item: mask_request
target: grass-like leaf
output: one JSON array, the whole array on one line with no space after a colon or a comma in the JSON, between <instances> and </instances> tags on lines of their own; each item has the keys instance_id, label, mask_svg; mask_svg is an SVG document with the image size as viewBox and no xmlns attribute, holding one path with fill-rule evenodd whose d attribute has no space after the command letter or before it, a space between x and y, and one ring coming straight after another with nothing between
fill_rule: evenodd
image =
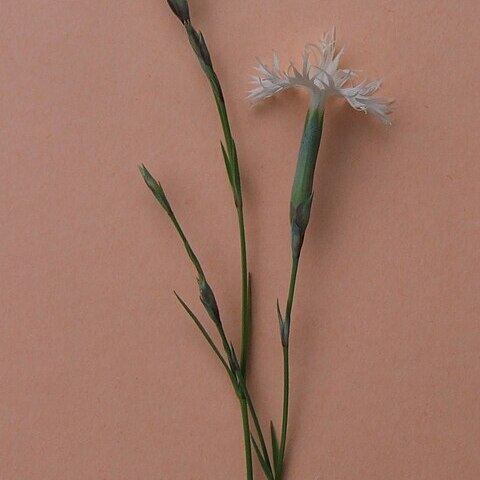
<instances>
[{"instance_id":1,"label":"grass-like leaf","mask_svg":"<svg viewBox=\"0 0 480 480\"><path fill-rule=\"evenodd\" d=\"M212 349L215 354L221 362L228 374L230 379L236 390L237 390L237 383L235 378L228 364L220 352L215 343L211 337L197 317L193 312L178 294L175 291L174 293L176 297L182 306L193 321Z\"/></svg>"},{"instance_id":2,"label":"grass-like leaf","mask_svg":"<svg viewBox=\"0 0 480 480\"><path fill-rule=\"evenodd\" d=\"M272 445L272 449L274 468L276 474L277 471L277 466L279 455L279 450L278 439L273 422L271 420L270 425L271 441Z\"/></svg>"},{"instance_id":3,"label":"grass-like leaf","mask_svg":"<svg viewBox=\"0 0 480 480\"><path fill-rule=\"evenodd\" d=\"M267 464L252 434L251 436L251 440L258 459L264 472L266 476L269 480L274 480L273 477L271 470Z\"/></svg>"}]
</instances>

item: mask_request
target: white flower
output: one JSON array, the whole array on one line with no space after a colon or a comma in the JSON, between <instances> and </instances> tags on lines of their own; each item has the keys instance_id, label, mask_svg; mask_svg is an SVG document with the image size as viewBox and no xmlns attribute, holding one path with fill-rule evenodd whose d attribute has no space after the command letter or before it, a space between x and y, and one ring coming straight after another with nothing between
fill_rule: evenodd
<instances>
[{"instance_id":1,"label":"white flower","mask_svg":"<svg viewBox=\"0 0 480 480\"><path fill-rule=\"evenodd\" d=\"M393 99L372 96L381 86L382 80L370 81L364 81L354 86L351 81L357 75L355 71L348 69L339 69L338 65L344 49L335 54L335 28L329 33L325 34L319 44L306 44L303 56L303 65L300 72L291 61L286 71L281 70L278 56L275 51L273 58L273 66L269 68L259 60L256 69L260 74L252 77L256 88L250 91L248 98L255 103L272 96L284 90L298 87L307 89L311 95L312 108L322 108L327 97L332 96L344 97L355 110L372 113L386 124L392 124L388 116L392 111Z\"/></svg>"}]
</instances>

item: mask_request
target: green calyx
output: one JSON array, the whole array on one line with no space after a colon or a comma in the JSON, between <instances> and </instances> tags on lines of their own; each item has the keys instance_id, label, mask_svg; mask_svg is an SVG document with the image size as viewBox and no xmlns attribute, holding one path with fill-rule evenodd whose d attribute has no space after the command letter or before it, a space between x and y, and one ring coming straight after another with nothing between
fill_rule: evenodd
<instances>
[{"instance_id":1,"label":"green calyx","mask_svg":"<svg viewBox=\"0 0 480 480\"><path fill-rule=\"evenodd\" d=\"M312 110L310 109L307 114L298 159L291 195L291 220L292 220L296 210L307 200L312 196L314 173L321 140L323 125L323 110L317 109Z\"/></svg>"},{"instance_id":2,"label":"green calyx","mask_svg":"<svg viewBox=\"0 0 480 480\"><path fill-rule=\"evenodd\" d=\"M313 185L315 169L319 150L323 127L323 121L324 115L323 108L310 108L307 114L297 164L291 195L290 212L290 219L292 227L292 249L294 256L298 256L303 243L303 240L310 216L311 207L313 196Z\"/></svg>"}]
</instances>

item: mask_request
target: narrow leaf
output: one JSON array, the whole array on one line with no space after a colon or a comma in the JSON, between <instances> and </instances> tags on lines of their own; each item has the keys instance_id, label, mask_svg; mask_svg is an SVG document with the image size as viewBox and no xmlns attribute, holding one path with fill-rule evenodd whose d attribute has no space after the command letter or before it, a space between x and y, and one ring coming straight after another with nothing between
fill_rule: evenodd
<instances>
[{"instance_id":1,"label":"narrow leaf","mask_svg":"<svg viewBox=\"0 0 480 480\"><path fill-rule=\"evenodd\" d=\"M251 334L252 316L252 285L251 274L252 273L248 272L247 289L247 297L246 318L246 322L245 339L248 346ZM241 365L241 370L243 375L246 381L246 371L248 352L248 348L242 352Z\"/></svg>"},{"instance_id":2,"label":"narrow leaf","mask_svg":"<svg viewBox=\"0 0 480 480\"><path fill-rule=\"evenodd\" d=\"M251 437L252 443L257 456L257 457L266 476L269 480L273 480L273 475L265 460L262 455L258 446L252 434Z\"/></svg>"},{"instance_id":3,"label":"narrow leaf","mask_svg":"<svg viewBox=\"0 0 480 480\"><path fill-rule=\"evenodd\" d=\"M238 161L236 146L234 141L232 137L231 141L232 147L232 151L230 154L232 166L232 173L233 185L235 196L236 206L240 207L242 203L242 197L241 180Z\"/></svg>"},{"instance_id":4,"label":"narrow leaf","mask_svg":"<svg viewBox=\"0 0 480 480\"><path fill-rule=\"evenodd\" d=\"M178 294L175 291L174 293L176 297L182 306L198 328L222 364L226 370L234 386L236 385L236 380L227 363L212 339L197 317L192 311Z\"/></svg>"},{"instance_id":5,"label":"narrow leaf","mask_svg":"<svg viewBox=\"0 0 480 480\"><path fill-rule=\"evenodd\" d=\"M270 425L270 429L272 446L273 460L274 467L275 471L276 474L277 471L277 466L279 454L279 449L278 440L274 426L273 422L271 420Z\"/></svg>"},{"instance_id":6,"label":"narrow leaf","mask_svg":"<svg viewBox=\"0 0 480 480\"><path fill-rule=\"evenodd\" d=\"M282 316L278 299L277 300L277 315L279 324L280 332L280 333L283 339L284 321L282 317Z\"/></svg>"},{"instance_id":7,"label":"narrow leaf","mask_svg":"<svg viewBox=\"0 0 480 480\"><path fill-rule=\"evenodd\" d=\"M248 284L247 293L248 293L247 300L248 298L247 304L248 324L251 325L252 315L252 276L250 272L248 274Z\"/></svg>"},{"instance_id":8,"label":"narrow leaf","mask_svg":"<svg viewBox=\"0 0 480 480\"><path fill-rule=\"evenodd\" d=\"M249 340L251 335L252 319L252 276L250 272L248 274L247 299L247 337Z\"/></svg>"},{"instance_id":9,"label":"narrow leaf","mask_svg":"<svg viewBox=\"0 0 480 480\"><path fill-rule=\"evenodd\" d=\"M233 189L234 187L232 172L231 163L225 148L223 142L219 142L221 143L221 147L226 169L229 181Z\"/></svg>"}]
</instances>

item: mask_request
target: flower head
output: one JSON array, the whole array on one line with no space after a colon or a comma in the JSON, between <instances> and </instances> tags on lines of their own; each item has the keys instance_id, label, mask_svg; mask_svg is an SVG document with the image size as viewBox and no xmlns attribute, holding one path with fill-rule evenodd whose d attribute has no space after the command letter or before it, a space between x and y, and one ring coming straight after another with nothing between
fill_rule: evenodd
<instances>
[{"instance_id":1,"label":"flower head","mask_svg":"<svg viewBox=\"0 0 480 480\"><path fill-rule=\"evenodd\" d=\"M273 96L284 90L300 87L310 91L312 106L322 108L327 97L332 96L343 97L356 110L372 113L387 125L391 123L388 116L392 111L392 105L393 99L372 96L381 86L381 80L371 81L363 81L355 85L351 82L357 75L354 70L338 68L343 49L336 53L336 47L335 28L330 33L325 34L318 44L306 44L303 56L303 64L300 71L291 61L286 71L281 69L278 54L274 53L272 67L268 67L259 60L256 69L260 75L252 75L253 83L256 87L251 90L248 98L254 103Z\"/></svg>"}]
</instances>

